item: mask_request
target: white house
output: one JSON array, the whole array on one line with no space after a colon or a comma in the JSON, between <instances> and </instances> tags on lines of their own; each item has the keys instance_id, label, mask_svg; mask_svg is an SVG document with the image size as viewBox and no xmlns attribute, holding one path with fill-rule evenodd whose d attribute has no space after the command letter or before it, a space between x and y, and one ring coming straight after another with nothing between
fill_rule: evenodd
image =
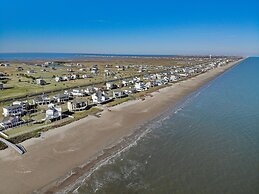
<instances>
[{"instance_id":1,"label":"white house","mask_svg":"<svg viewBox=\"0 0 259 194\"><path fill-rule=\"evenodd\" d=\"M46 85L46 81L42 79L36 79L36 83L39 85Z\"/></svg>"},{"instance_id":2,"label":"white house","mask_svg":"<svg viewBox=\"0 0 259 194\"><path fill-rule=\"evenodd\" d=\"M108 102L112 100L112 98L109 98L104 92L98 91L96 93L92 94L92 97L91 95L93 103L101 104L104 103Z\"/></svg>"},{"instance_id":3,"label":"white house","mask_svg":"<svg viewBox=\"0 0 259 194\"><path fill-rule=\"evenodd\" d=\"M53 120L58 119L62 117L62 108L54 105L55 104L50 104L47 106L50 108L46 111L46 115L45 120Z\"/></svg>"},{"instance_id":4,"label":"white house","mask_svg":"<svg viewBox=\"0 0 259 194\"><path fill-rule=\"evenodd\" d=\"M91 75L86 74L82 75L83 80L84 79L88 78L92 78L94 76Z\"/></svg>"},{"instance_id":5,"label":"white house","mask_svg":"<svg viewBox=\"0 0 259 194\"><path fill-rule=\"evenodd\" d=\"M82 72L87 71L87 68L81 68L78 70Z\"/></svg>"},{"instance_id":6,"label":"white house","mask_svg":"<svg viewBox=\"0 0 259 194\"><path fill-rule=\"evenodd\" d=\"M109 90L117 88L117 86L112 82L107 82L106 85L107 90Z\"/></svg>"},{"instance_id":7,"label":"white house","mask_svg":"<svg viewBox=\"0 0 259 194\"><path fill-rule=\"evenodd\" d=\"M30 105L29 104L27 100L25 101L15 101L11 104L14 106L16 105L23 106L21 107L25 110L28 109Z\"/></svg>"},{"instance_id":8,"label":"white house","mask_svg":"<svg viewBox=\"0 0 259 194\"><path fill-rule=\"evenodd\" d=\"M5 116L3 117L14 116L20 116L24 114L24 110L22 105L10 105L12 106L3 107L3 113L1 113Z\"/></svg>"},{"instance_id":9,"label":"white house","mask_svg":"<svg viewBox=\"0 0 259 194\"><path fill-rule=\"evenodd\" d=\"M90 72L94 74L97 74L98 73L98 69L94 68L92 68Z\"/></svg>"},{"instance_id":10,"label":"white house","mask_svg":"<svg viewBox=\"0 0 259 194\"><path fill-rule=\"evenodd\" d=\"M11 66L10 65L9 63L1 63L0 66L7 67Z\"/></svg>"},{"instance_id":11,"label":"white house","mask_svg":"<svg viewBox=\"0 0 259 194\"><path fill-rule=\"evenodd\" d=\"M126 90L124 90L124 91L126 95L129 95L137 92L135 88L130 88Z\"/></svg>"},{"instance_id":12,"label":"white house","mask_svg":"<svg viewBox=\"0 0 259 194\"><path fill-rule=\"evenodd\" d=\"M88 105L88 102L87 101L77 100L72 100L74 101L69 101L67 104L68 110L71 112L77 111L81 111L87 109Z\"/></svg>"},{"instance_id":13,"label":"white house","mask_svg":"<svg viewBox=\"0 0 259 194\"><path fill-rule=\"evenodd\" d=\"M71 77L71 79L75 80L80 78L80 75L78 74L72 74Z\"/></svg>"},{"instance_id":14,"label":"white house","mask_svg":"<svg viewBox=\"0 0 259 194\"><path fill-rule=\"evenodd\" d=\"M58 94L53 97L54 101L59 103L63 103L69 100L69 95L67 94Z\"/></svg>"},{"instance_id":15,"label":"white house","mask_svg":"<svg viewBox=\"0 0 259 194\"><path fill-rule=\"evenodd\" d=\"M95 91L96 93L96 89L90 86L85 89L85 93L89 95L94 93Z\"/></svg>"},{"instance_id":16,"label":"white house","mask_svg":"<svg viewBox=\"0 0 259 194\"><path fill-rule=\"evenodd\" d=\"M65 80L61 77L55 77L55 81L58 82L64 81Z\"/></svg>"},{"instance_id":17,"label":"white house","mask_svg":"<svg viewBox=\"0 0 259 194\"><path fill-rule=\"evenodd\" d=\"M174 82L178 80L179 79L178 76L174 75L171 75L170 77L170 81L173 81Z\"/></svg>"},{"instance_id":18,"label":"white house","mask_svg":"<svg viewBox=\"0 0 259 194\"><path fill-rule=\"evenodd\" d=\"M84 91L76 89L73 89L71 93L74 97L75 96L82 97L86 95L86 93Z\"/></svg>"},{"instance_id":19,"label":"white house","mask_svg":"<svg viewBox=\"0 0 259 194\"><path fill-rule=\"evenodd\" d=\"M147 89L155 86L154 82L153 81L149 81L145 84L145 88L147 88Z\"/></svg>"},{"instance_id":20,"label":"white house","mask_svg":"<svg viewBox=\"0 0 259 194\"><path fill-rule=\"evenodd\" d=\"M117 90L113 91L113 98L122 98L127 96L127 95L124 91L120 90Z\"/></svg>"},{"instance_id":21,"label":"white house","mask_svg":"<svg viewBox=\"0 0 259 194\"><path fill-rule=\"evenodd\" d=\"M46 95L43 95L38 97L34 99L33 98L33 103L39 105L49 104L51 102L50 98Z\"/></svg>"},{"instance_id":22,"label":"white house","mask_svg":"<svg viewBox=\"0 0 259 194\"><path fill-rule=\"evenodd\" d=\"M123 87L128 86L129 85L129 81L125 80L122 80L122 83Z\"/></svg>"},{"instance_id":23,"label":"white house","mask_svg":"<svg viewBox=\"0 0 259 194\"><path fill-rule=\"evenodd\" d=\"M34 70L28 70L27 73L30 74L36 73L36 71Z\"/></svg>"},{"instance_id":24,"label":"white house","mask_svg":"<svg viewBox=\"0 0 259 194\"><path fill-rule=\"evenodd\" d=\"M188 74L186 73L180 73L179 76L182 77L188 77Z\"/></svg>"},{"instance_id":25,"label":"white house","mask_svg":"<svg viewBox=\"0 0 259 194\"><path fill-rule=\"evenodd\" d=\"M143 78L144 80L148 80L152 78L151 77L150 75L144 75Z\"/></svg>"},{"instance_id":26,"label":"white house","mask_svg":"<svg viewBox=\"0 0 259 194\"><path fill-rule=\"evenodd\" d=\"M17 67L16 70L19 71L23 71L23 67Z\"/></svg>"},{"instance_id":27,"label":"white house","mask_svg":"<svg viewBox=\"0 0 259 194\"><path fill-rule=\"evenodd\" d=\"M74 70L72 69L67 69L67 72L74 72Z\"/></svg>"},{"instance_id":28,"label":"white house","mask_svg":"<svg viewBox=\"0 0 259 194\"><path fill-rule=\"evenodd\" d=\"M134 88L138 91L143 91L147 88L145 88L145 83L143 82L136 82L134 87L136 87Z\"/></svg>"}]
</instances>

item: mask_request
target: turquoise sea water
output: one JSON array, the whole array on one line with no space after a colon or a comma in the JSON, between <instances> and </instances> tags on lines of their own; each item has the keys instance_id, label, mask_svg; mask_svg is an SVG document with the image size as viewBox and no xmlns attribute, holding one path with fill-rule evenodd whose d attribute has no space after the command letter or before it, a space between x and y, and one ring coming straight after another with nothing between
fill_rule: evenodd
<instances>
[{"instance_id":1,"label":"turquoise sea water","mask_svg":"<svg viewBox=\"0 0 259 194\"><path fill-rule=\"evenodd\" d=\"M150 132L142 138L132 147L96 170L91 176L85 179L75 191L82 193L146 193L163 194L167 193L178 194L259 194L259 58L248 58L244 62L225 73L193 95L182 104L180 109L172 108L159 119L145 127L149 128Z\"/></svg>"}]
</instances>

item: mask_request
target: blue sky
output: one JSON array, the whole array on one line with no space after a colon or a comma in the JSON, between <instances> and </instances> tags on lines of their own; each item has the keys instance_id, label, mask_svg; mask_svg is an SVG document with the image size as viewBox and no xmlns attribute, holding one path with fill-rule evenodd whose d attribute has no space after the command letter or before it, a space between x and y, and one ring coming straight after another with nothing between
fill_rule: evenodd
<instances>
[{"instance_id":1,"label":"blue sky","mask_svg":"<svg viewBox=\"0 0 259 194\"><path fill-rule=\"evenodd\" d=\"M158 1L134 0L129 1L99 0L0 0L1 11L0 12L0 52L65 52L98 53L151 54L192 54L196 55L209 54L240 55L259 55L259 2L250 0L245 1L221 0L208 1L202 0L191 1L187 0L177 1L170 1L162 0Z\"/></svg>"}]
</instances>

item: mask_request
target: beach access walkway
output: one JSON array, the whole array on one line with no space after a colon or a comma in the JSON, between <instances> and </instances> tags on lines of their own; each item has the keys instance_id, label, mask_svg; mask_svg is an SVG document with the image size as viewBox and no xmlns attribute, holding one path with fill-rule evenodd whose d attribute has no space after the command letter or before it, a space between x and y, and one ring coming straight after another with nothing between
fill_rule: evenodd
<instances>
[{"instance_id":1,"label":"beach access walkway","mask_svg":"<svg viewBox=\"0 0 259 194\"><path fill-rule=\"evenodd\" d=\"M5 139L0 137L0 142L1 142L7 145L7 146L12 148L20 154L22 155L23 154L26 152L25 148L23 146L14 144L10 142Z\"/></svg>"}]
</instances>

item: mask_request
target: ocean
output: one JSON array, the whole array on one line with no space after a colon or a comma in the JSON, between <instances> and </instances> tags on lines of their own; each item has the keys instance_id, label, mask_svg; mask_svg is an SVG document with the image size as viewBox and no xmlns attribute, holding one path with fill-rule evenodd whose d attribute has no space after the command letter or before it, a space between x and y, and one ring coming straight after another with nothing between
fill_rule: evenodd
<instances>
[{"instance_id":1,"label":"ocean","mask_svg":"<svg viewBox=\"0 0 259 194\"><path fill-rule=\"evenodd\" d=\"M147 133L135 143L123 152L114 157L98 168L89 176L82 177L72 188L70 192L80 193L137 194L225 194L259 194L259 58L252 57L247 59L209 83L174 107L171 108L154 121L143 126Z\"/></svg>"}]
</instances>

